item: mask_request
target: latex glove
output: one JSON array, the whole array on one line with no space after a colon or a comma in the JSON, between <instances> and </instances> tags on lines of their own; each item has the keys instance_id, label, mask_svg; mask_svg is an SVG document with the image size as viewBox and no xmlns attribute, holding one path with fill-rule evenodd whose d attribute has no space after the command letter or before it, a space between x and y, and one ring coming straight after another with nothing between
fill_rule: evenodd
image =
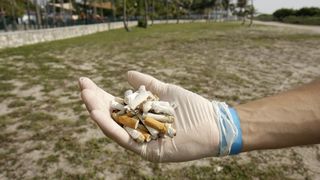
<instances>
[{"instance_id":1,"label":"latex glove","mask_svg":"<svg viewBox=\"0 0 320 180\"><path fill-rule=\"evenodd\" d=\"M212 107L212 103L208 100L196 94L175 85L164 83L148 75L133 71L129 71L127 75L129 84L136 89L145 84L146 89L159 96L160 100L167 101L176 104L175 114L176 120L172 126L177 130L177 135L173 138L160 138L157 140L153 140L148 143L139 144L132 139L127 132L112 119L110 115L110 103L115 97L97 87L89 78L80 78L79 82L82 91L81 96L92 118L106 135L118 143L122 146L139 154L148 160L156 162L176 162L193 160L217 155L219 150L219 131L215 119L215 113Z\"/></svg>"}]
</instances>

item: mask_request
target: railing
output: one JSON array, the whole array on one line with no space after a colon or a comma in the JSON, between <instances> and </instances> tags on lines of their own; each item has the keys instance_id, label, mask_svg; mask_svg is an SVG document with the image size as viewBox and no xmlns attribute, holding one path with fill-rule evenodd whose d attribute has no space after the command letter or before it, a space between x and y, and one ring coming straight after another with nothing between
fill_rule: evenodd
<instances>
[{"instance_id":1,"label":"railing","mask_svg":"<svg viewBox=\"0 0 320 180\"><path fill-rule=\"evenodd\" d=\"M69 19L64 21L60 19L55 19L54 22L52 18L44 19L41 24L38 25L35 20L30 20L30 22L26 21L22 22L20 19L20 23L16 22L17 23L13 23L13 21L9 19L6 19L4 23L3 18L0 18L0 32L21 31L31 30L42 29L65 27L81 25L85 25L98 24L104 23L119 22L123 20L121 19L108 18L92 19L83 19L75 20ZM207 16L200 14L193 14L189 16L182 16L178 18L181 19L190 19L195 20L204 19L216 21L228 21L237 20L237 16L227 16L223 15L217 16L213 15L208 18ZM130 17L130 21L141 19L141 17ZM167 18L165 17L161 17L159 18L154 19L156 20L164 20ZM169 17L170 21L177 18Z\"/></svg>"}]
</instances>

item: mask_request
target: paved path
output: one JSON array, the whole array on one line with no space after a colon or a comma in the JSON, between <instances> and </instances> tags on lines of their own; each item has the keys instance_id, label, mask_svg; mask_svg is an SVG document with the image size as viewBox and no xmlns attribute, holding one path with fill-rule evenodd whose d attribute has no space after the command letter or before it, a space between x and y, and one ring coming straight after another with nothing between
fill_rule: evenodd
<instances>
[{"instance_id":1,"label":"paved path","mask_svg":"<svg viewBox=\"0 0 320 180\"><path fill-rule=\"evenodd\" d=\"M254 21L255 24L269 25L272 26L285 27L299 29L304 30L308 30L313 32L318 33L320 34L320 26L315 26L303 25L287 24L282 23L278 22L268 22L258 21Z\"/></svg>"}]
</instances>

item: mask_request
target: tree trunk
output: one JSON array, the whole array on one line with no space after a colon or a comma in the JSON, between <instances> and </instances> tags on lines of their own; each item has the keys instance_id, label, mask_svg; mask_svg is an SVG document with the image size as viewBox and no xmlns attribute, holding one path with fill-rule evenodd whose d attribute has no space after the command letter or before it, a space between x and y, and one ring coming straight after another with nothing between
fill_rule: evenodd
<instances>
[{"instance_id":1,"label":"tree trunk","mask_svg":"<svg viewBox=\"0 0 320 180\"><path fill-rule=\"evenodd\" d=\"M64 7L64 1L62 0L60 0L60 16L64 27L65 26L66 16L65 18Z\"/></svg>"},{"instance_id":2,"label":"tree trunk","mask_svg":"<svg viewBox=\"0 0 320 180\"><path fill-rule=\"evenodd\" d=\"M169 17L168 18L169 12L169 7L168 0L166 0L166 23L168 23Z\"/></svg>"},{"instance_id":3,"label":"tree trunk","mask_svg":"<svg viewBox=\"0 0 320 180\"><path fill-rule=\"evenodd\" d=\"M188 7L188 18L191 19L191 9L193 1L192 3L191 1Z\"/></svg>"},{"instance_id":4,"label":"tree trunk","mask_svg":"<svg viewBox=\"0 0 320 180\"><path fill-rule=\"evenodd\" d=\"M10 3L11 7L12 19L13 19L12 24L12 30L17 30L17 25L16 20L15 9L14 8L16 7L15 0L11 0Z\"/></svg>"},{"instance_id":5,"label":"tree trunk","mask_svg":"<svg viewBox=\"0 0 320 180\"><path fill-rule=\"evenodd\" d=\"M42 22L41 23L40 11L38 3L38 0L34 0L34 2L36 9L36 15L37 29L40 29Z\"/></svg>"},{"instance_id":6,"label":"tree trunk","mask_svg":"<svg viewBox=\"0 0 320 180\"><path fill-rule=\"evenodd\" d=\"M84 9L85 13L84 11L85 17L85 24L88 24L88 19L87 6L87 0L84 0Z\"/></svg>"},{"instance_id":7,"label":"tree trunk","mask_svg":"<svg viewBox=\"0 0 320 180\"><path fill-rule=\"evenodd\" d=\"M180 16L180 7L178 3L176 1L176 9L177 15L176 13L177 18L177 22L175 23L179 24Z\"/></svg>"},{"instance_id":8,"label":"tree trunk","mask_svg":"<svg viewBox=\"0 0 320 180\"><path fill-rule=\"evenodd\" d=\"M242 25L244 25L246 20L245 17L245 11L244 13L243 8L241 8L240 13L241 11L242 21Z\"/></svg>"},{"instance_id":9,"label":"tree trunk","mask_svg":"<svg viewBox=\"0 0 320 180\"><path fill-rule=\"evenodd\" d=\"M143 27L147 28L148 26L148 0L144 0L145 11L144 18L145 26Z\"/></svg>"},{"instance_id":10,"label":"tree trunk","mask_svg":"<svg viewBox=\"0 0 320 180\"><path fill-rule=\"evenodd\" d=\"M253 0L251 0L251 15L249 27L251 27L253 23L254 13L254 9Z\"/></svg>"},{"instance_id":11,"label":"tree trunk","mask_svg":"<svg viewBox=\"0 0 320 180\"><path fill-rule=\"evenodd\" d=\"M30 2L31 1L27 0L27 8L26 6L27 10L28 21L28 25L30 29L31 28L31 24L30 11Z\"/></svg>"},{"instance_id":12,"label":"tree trunk","mask_svg":"<svg viewBox=\"0 0 320 180\"><path fill-rule=\"evenodd\" d=\"M97 14L97 9L96 4L97 6L97 2L98 1L94 0L93 14L94 20L96 20Z\"/></svg>"},{"instance_id":13,"label":"tree trunk","mask_svg":"<svg viewBox=\"0 0 320 180\"><path fill-rule=\"evenodd\" d=\"M56 25L56 8L55 3L56 5L56 0L54 0L52 1L53 5L53 20L52 24L53 22L53 27L57 26Z\"/></svg>"},{"instance_id":14,"label":"tree trunk","mask_svg":"<svg viewBox=\"0 0 320 180\"><path fill-rule=\"evenodd\" d=\"M8 31L7 26L5 15L5 12L3 8L1 6L0 9L1 7L0 11L1 19L3 23L5 33L6 32Z\"/></svg>"},{"instance_id":15,"label":"tree trunk","mask_svg":"<svg viewBox=\"0 0 320 180\"><path fill-rule=\"evenodd\" d=\"M124 27L127 32L130 32L130 30L127 23L127 19L126 4L126 0L123 0L123 19Z\"/></svg>"},{"instance_id":16,"label":"tree trunk","mask_svg":"<svg viewBox=\"0 0 320 180\"><path fill-rule=\"evenodd\" d=\"M101 20L103 20L104 19L103 8L100 8L100 14L99 12ZM100 0L101 6L103 4L103 0Z\"/></svg>"},{"instance_id":17,"label":"tree trunk","mask_svg":"<svg viewBox=\"0 0 320 180\"><path fill-rule=\"evenodd\" d=\"M115 2L116 1L112 0L112 11L113 21L116 21L116 15Z\"/></svg>"},{"instance_id":18,"label":"tree trunk","mask_svg":"<svg viewBox=\"0 0 320 180\"><path fill-rule=\"evenodd\" d=\"M154 23L155 9L155 8L154 4L155 6L154 2L155 4L154 0L152 0L152 10L151 21L151 25L155 24Z\"/></svg>"},{"instance_id":19,"label":"tree trunk","mask_svg":"<svg viewBox=\"0 0 320 180\"><path fill-rule=\"evenodd\" d=\"M70 13L72 25L74 25L73 12L73 5L72 0L69 0L70 8Z\"/></svg>"}]
</instances>

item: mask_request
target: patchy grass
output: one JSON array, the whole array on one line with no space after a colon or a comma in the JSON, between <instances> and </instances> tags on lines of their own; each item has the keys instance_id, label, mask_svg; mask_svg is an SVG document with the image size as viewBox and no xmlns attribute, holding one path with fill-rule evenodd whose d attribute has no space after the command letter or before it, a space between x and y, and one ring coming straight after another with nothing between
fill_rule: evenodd
<instances>
[{"instance_id":1,"label":"patchy grass","mask_svg":"<svg viewBox=\"0 0 320 180\"><path fill-rule=\"evenodd\" d=\"M174 25L154 25L147 29L134 28L129 34L123 30L114 30L76 38L0 50L0 172L0 176L12 179L103 179L107 177L111 179L257 179L311 178L320 176L309 167L314 167L314 162L309 163L308 157L318 157L317 164L320 168L318 146L310 146L304 154L295 149L249 153L234 157L217 159L213 158L178 164L156 164L147 162L138 156L125 150L103 135L89 117L79 98L77 79L82 76L87 76L93 79L104 89L118 97L130 86L126 83L125 74L127 70L137 70L153 75L163 81L177 84L211 99L219 99L235 104L270 95L310 81L320 76L320 51L320 35L299 31L263 26L244 27L236 23L194 23Z\"/></svg>"}]
</instances>

